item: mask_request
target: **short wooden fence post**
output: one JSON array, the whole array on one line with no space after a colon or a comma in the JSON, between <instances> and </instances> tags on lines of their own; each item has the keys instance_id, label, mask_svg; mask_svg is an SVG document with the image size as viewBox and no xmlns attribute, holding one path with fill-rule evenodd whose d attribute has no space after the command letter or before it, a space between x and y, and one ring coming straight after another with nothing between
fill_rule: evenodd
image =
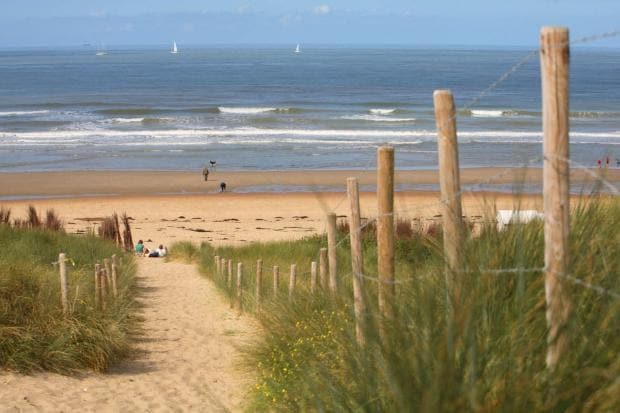
<instances>
[{"instance_id":1,"label":"short wooden fence post","mask_svg":"<svg viewBox=\"0 0 620 413\"><path fill-rule=\"evenodd\" d=\"M261 300L262 278L262 259L258 259L260 260L257 260L256 269L256 288L255 292L256 298L256 312L259 313L261 309Z\"/></svg>"},{"instance_id":2,"label":"short wooden fence post","mask_svg":"<svg viewBox=\"0 0 620 413\"><path fill-rule=\"evenodd\" d=\"M60 275L61 298L61 302L63 311L63 315L66 317L69 313L68 294L68 276L66 262L66 253L60 253L58 259Z\"/></svg>"},{"instance_id":3,"label":"short wooden fence post","mask_svg":"<svg viewBox=\"0 0 620 413\"><path fill-rule=\"evenodd\" d=\"M317 265L316 261L312 261L311 264L311 291L313 294L316 290L318 273L317 275Z\"/></svg>"},{"instance_id":4,"label":"short wooden fence post","mask_svg":"<svg viewBox=\"0 0 620 413\"><path fill-rule=\"evenodd\" d=\"M365 346L365 335L364 331L365 325L365 305L363 293L363 262L361 232L361 223L358 182L356 178L347 178L347 190L350 206L349 228L351 244L351 255L353 275L353 286L356 340L360 347Z\"/></svg>"},{"instance_id":5,"label":"short wooden fence post","mask_svg":"<svg viewBox=\"0 0 620 413\"><path fill-rule=\"evenodd\" d=\"M273 295L275 299L278 296L279 284L279 266L274 266L273 269Z\"/></svg>"},{"instance_id":6,"label":"short wooden fence post","mask_svg":"<svg viewBox=\"0 0 620 413\"><path fill-rule=\"evenodd\" d=\"M95 278L94 276L95 284L95 304L97 309L101 309L102 305L102 285L100 265L101 264L97 263L95 265Z\"/></svg>"},{"instance_id":7,"label":"short wooden fence post","mask_svg":"<svg viewBox=\"0 0 620 413\"><path fill-rule=\"evenodd\" d=\"M239 262L237 265L237 282L236 286L237 300L237 305L238 313L241 314L242 312L242 287L243 267L243 263Z\"/></svg>"},{"instance_id":8,"label":"short wooden fence post","mask_svg":"<svg viewBox=\"0 0 620 413\"><path fill-rule=\"evenodd\" d=\"M328 262L329 264L329 289L333 294L337 293L338 286L337 283L337 248L336 250L337 242L337 227L336 223L337 217L335 213L329 213L327 217Z\"/></svg>"},{"instance_id":9,"label":"short wooden fence post","mask_svg":"<svg viewBox=\"0 0 620 413\"><path fill-rule=\"evenodd\" d=\"M112 272L111 277L112 275L112 282L113 294L115 298L118 296L118 258L116 254L115 254L113 255L112 256L112 269L111 267Z\"/></svg>"},{"instance_id":10,"label":"short wooden fence post","mask_svg":"<svg viewBox=\"0 0 620 413\"><path fill-rule=\"evenodd\" d=\"M322 288L327 290L328 286L328 248L321 248L319 252L319 282Z\"/></svg>"},{"instance_id":11,"label":"short wooden fence post","mask_svg":"<svg viewBox=\"0 0 620 413\"><path fill-rule=\"evenodd\" d=\"M289 287L289 300L292 300L294 295L294 291L296 282L296 265L292 264L290 268Z\"/></svg>"}]
</instances>

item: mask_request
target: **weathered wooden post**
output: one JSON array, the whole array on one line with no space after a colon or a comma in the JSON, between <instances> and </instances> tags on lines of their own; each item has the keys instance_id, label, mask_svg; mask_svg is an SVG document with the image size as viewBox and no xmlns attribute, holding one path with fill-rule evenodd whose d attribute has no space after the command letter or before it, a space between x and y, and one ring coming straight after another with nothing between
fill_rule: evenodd
<instances>
[{"instance_id":1,"label":"weathered wooden post","mask_svg":"<svg viewBox=\"0 0 620 413\"><path fill-rule=\"evenodd\" d=\"M296 281L296 265L292 264L290 268L289 285L289 300L292 300L293 298Z\"/></svg>"},{"instance_id":2,"label":"weathered wooden post","mask_svg":"<svg viewBox=\"0 0 620 413\"><path fill-rule=\"evenodd\" d=\"M63 311L63 315L66 317L69 311L68 296L68 276L66 262L66 253L60 253L58 259L60 275L61 301Z\"/></svg>"},{"instance_id":3,"label":"weathered wooden post","mask_svg":"<svg viewBox=\"0 0 620 413\"><path fill-rule=\"evenodd\" d=\"M328 248L321 248L319 256L319 282L322 288L327 289L328 285Z\"/></svg>"},{"instance_id":4,"label":"weathered wooden post","mask_svg":"<svg viewBox=\"0 0 620 413\"><path fill-rule=\"evenodd\" d=\"M107 292L112 294L113 296L112 280L112 276L111 261L108 257L103 260L104 264L104 268L106 281L106 286Z\"/></svg>"},{"instance_id":5,"label":"weathered wooden post","mask_svg":"<svg viewBox=\"0 0 620 413\"><path fill-rule=\"evenodd\" d=\"M394 147L384 146L378 149L377 154L378 160L377 183L378 214L377 231L378 265L379 282L378 287L378 299L379 309L383 318L393 318L395 295L395 268L394 243Z\"/></svg>"},{"instance_id":6,"label":"weathered wooden post","mask_svg":"<svg viewBox=\"0 0 620 413\"><path fill-rule=\"evenodd\" d=\"M234 308L235 298L233 287L233 263L232 259L228 259L227 278L227 284L230 300L230 309Z\"/></svg>"},{"instance_id":7,"label":"weathered wooden post","mask_svg":"<svg viewBox=\"0 0 620 413\"><path fill-rule=\"evenodd\" d=\"M256 298L256 312L259 313L261 308L261 304L262 274L262 260L258 258L256 266L256 288L255 292Z\"/></svg>"},{"instance_id":8,"label":"weathered wooden post","mask_svg":"<svg viewBox=\"0 0 620 413\"><path fill-rule=\"evenodd\" d=\"M365 322L365 305L363 293L363 261L362 250L360 210L358 182L356 178L347 178L347 190L350 206L349 229L351 245L351 253L353 276L354 309L355 319L356 341L362 348L365 344L364 332Z\"/></svg>"},{"instance_id":9,"label":"weathered wooden post","mask_svg":"<svg viewBox=\"0 0 620 413\"><path fill-rule=\"evenodd\" d=\"M337 217L335 213L329 213L327 216L328 254L329 266L329 287L330 291L334 294L336 293L338 288L337 281L337 248L336 250L337 242L337 224L336 226Z\"/></svg>"},{"instance_id":10,"label":"weathered wooden post","mask_svg":"<svg viewBox=\"0 0 620 413\"><path fill-rule=\"evenodd\" d=\"M279 266L273 266L273 295L275 299L278 295L279 285Z\"/></svg>"},{"instance_id":11,"label":"weathered wooden post","mask_svg":"<svg viewBox=\"0 0 620 413\"><path fill-rule=\"evenodd\" d=\"M242 312L242 287L243 267L243 263L239 262L237 265L237 280L236 287L237 301L237 305L238 313L241 314Z\"/></svg>"},{"instance_id":12,"label":"weathered wooden post","mask_svg":"<svg viewBox=\"0 0 620 413\"><path fill-rule=\"evenodd\" d=\"M567 325L572 306L569 292L561 277L569 273L568 245L570 216L569 191L569 36L569 29L560 27L543 27L541 31L541 65L542 83L544 152L543 175L544 233L545 243L545 280L546 318L549 329L547 341L548 345L546 363L549 369L555 368L566 349L568 341Z\"/></svg>"},{"instance_id":13,"label":"weathered wooden post","mask_svg":"<svg viewBox=\"0 0 620 413\"><path fill-rule=\"evenodd\" d=\"M452 93L448 90L435 90L434 95L434 102L438 143L439 171L443 224L443 240L447 266L450 271L456 270L459 266L460 259L459 252L463 234L462 225L462 212L460 186L460 178L455 107Z\"/></svg>"},{"instance_id":14,"label":"weathered wooden post","mask_svg":"<svg viewBox=\"0 0 620 413\"><path fill-rule=\"evenodd\" d=\"M99 309L101 309L101 304L102 300L101 293L101 275L100 273L101 271L99 263L95 263L95 306Z\"/></svg>"},{"instance_id":15,"label":"weathered wooden post","mask_svg":"<svg viewBox=\"0 0 620 413\"><path fill-rule=\"evenodd\" d=\"M227 286L229 290L230 292L232 288L233 270L233 261L232 259L228 259L227 264Z\"/></svg>"},{"instance_id":16,"label":"weathered wooden post","mask_svg":"<svg viewBox=\"0 0 620 413\"><path fill-rule=\"evenodd\" d=\"M101 296L102 300L101 301L102 307L104 310L107 306L107 297L108 293L106 275L104 266L100 266L99 269L99 280L101 287Z\"/></svg>"},{"instance_id":17,"label":"weathered wooden post","mask_svg":"<svg viewBox=\"0 0 620 413\"><path fill-rule=\"evenodd\" d=\"M214 258L215 269L215 273L216 279L220 274L221 273L220 266L220 257L217 255L215 255Z\"/></svg>"},{"instance_id":18,"label":"weathered wooden post","mask_svg":"<svg viewBox=\"0 0 620 413\"><path fill-rule=\"evenodd\" d=\"M118 285L117 287L118 281L118 258L116 254L115 254L113 255L112 256L112 269L111 267L112 284L113 294L115 298L118 296Z\"/></svg>"},{"instance_id":19,"label":"weathered wooden post","mask_svg":"<svg viewBox=\"0 0 620 413\"><path fill-rule=\"evenodd\" d=\"M313 294L316 290L318 273L317 275L317 265L316 261L312 261L311 264L311 291Z\"/></svg>"}]
</instances>

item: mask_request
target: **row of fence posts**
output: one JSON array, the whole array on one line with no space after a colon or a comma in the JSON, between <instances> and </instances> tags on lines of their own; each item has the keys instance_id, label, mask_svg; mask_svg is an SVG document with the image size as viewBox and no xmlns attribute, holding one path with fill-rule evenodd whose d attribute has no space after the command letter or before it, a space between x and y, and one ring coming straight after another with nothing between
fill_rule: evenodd
<instances>
[{"instance_id":1,"label":"row of fence posts","mask_svg":"<svg viewBox=\"0 0 620 413\"><path fill-rule=\"evenodd\" d=\"M542 77L544 154L543 173L543 189L545 248L545 282L546 316L549 330L546 363L551 370L556 366L567 345L567 323L571 309L570 297L560 278L568 273L569 189L569 120L568 86L569 82L569 42L567 29L550 27L541 29L541 73ZM457 276L461 263L460 249L465 235L462 214L455 103L450 90L436 90L433 95L438 141L439 175L441 198L444 253L445 257L449 319L459 306L460 293L451 278ZM394 302L396 289L394 243L394 148L384 145L377 150L377 200L378 298L380 335L384 335L385 323L395 316ZM356 340L360 346L364 347L366 308L363 290L364 273L361 231L361 220L358 182L356 178L347 178L347 189L350 211L349 218ZM328 247L320 250L317 276L317 262L311 262L311 290L316 291L317 283L335 294L338 289L336 250L336 215L331 213L326 216ZM243 263L237 263L236 302L231 301L231 308L235 306L242 312L242 291ZM227 262L228 274L227 287L232 291L232 261L215 256L217 276L222 276ZM262 259L256 264L256 310L260 313L262 284ZM289 282L289 299L293 298L296 282L297 266L291 264ZM274 296L278 294L279 266L273 268L273 286Z\"/></svg>"},{"instance_id":2,"label":"row of fence posts","mask_svg":"<svg viewBox=\"0 0 620 413\"><path fill-rule=\"evenodd\" d=\"M95 305L97 309L105 309L110 295L115 299L118 297L117 277L119 265L119 258L115 254L110 258L105 258L102 266L99 262L95 264L94 278L95 292ZM69 282L67 264L68 260L65 253L59 253L58 263L60 275L61 297L61 303L64 316L70 315L69 296ZM76 298L78 293L76 290Z\"/></svg>"}]
</instances>

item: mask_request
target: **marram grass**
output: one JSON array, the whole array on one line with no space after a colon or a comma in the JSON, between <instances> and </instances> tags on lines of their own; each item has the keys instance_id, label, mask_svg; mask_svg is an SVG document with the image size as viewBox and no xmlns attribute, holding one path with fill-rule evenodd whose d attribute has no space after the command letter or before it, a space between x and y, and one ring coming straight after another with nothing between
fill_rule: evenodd
<instances>
[{"instance_id":1,"label":"marram grass","mask_svg":"<svg viewBox=\"0 0 620 413\"><path fill-rule=\"evenodd\" d=\"M137 321L135 315L136 306L134 300L135 266L131 257L126 255L110 242L94 237L80 237L42 230L12 229L5 225L0 225L0 243L3 251L0 255L0 367L21 372L44 370L67 373L83 369L102 371L130 353L129 335L137 329ZM94 263L108 257L116 253L123 261L118 272L118 300L108 300L106 311L96 310L94 300ZM51 263L57 261L59 252L65 252L70 261L68 265L70 315L63 317L60 295L59 269Z\"/></svg>"},{"instance_id":2,"label":"marram grass","mask_svg":"<svg viewBox=\"0 0 620 413\"><path fill-rule=\"evenodd\" d=\"M544 241L542 223L512 226L499 233L492 225L464 243L462 267L458 273L445 275L439 230L428 236L414 234L396 242L398 287L394 305L398 316L387 325L383 337L379 334L376 282L364 280L367 306L365 348L358 348L355 338L351 281L346 234L339 248L340 294L334 299L323 288L311 295L309 285L309 262L318 258L318 250L327 244L322 236L299 241L253 244L238 248L214 248L204 243L200 250L202 271L229 295L226 278L215 274L213 255L233 259L236 278L236 262L244 262L244 311L254 312L255 262L260 257L263 261L262 310L258 316L264 326L265 338L249 350L249 365L258 372L258 380L253 389L253 411L513 411L620 411L620 402L620 232L620 202L616 199L582 206L573 211L570 237L571 276L604 289L597 291L566 280L574 304L567 330L571 343L553 373L545 367L547 328L545 318L544 277L542 273ZM376 276L376 250L371 233L364 241L365 273ZM288 265L298 263L298 280L293 300L288 298ZM271 265L280 265L280 284L276 296L272 291ZM521 271L493 272L488 270L517 268Z\"/></svg>"}]
</instances>

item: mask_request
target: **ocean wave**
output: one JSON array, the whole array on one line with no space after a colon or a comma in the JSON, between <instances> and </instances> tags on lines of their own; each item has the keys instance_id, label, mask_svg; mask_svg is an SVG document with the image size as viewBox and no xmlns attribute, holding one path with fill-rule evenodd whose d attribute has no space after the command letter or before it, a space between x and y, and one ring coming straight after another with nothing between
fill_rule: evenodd
<instances>
[{"instance_id":1,"label":"ocean wave","mask_svg":"<svg viewBox=\"0 0 620 413\"><path fill-rule=\"evenodd\" d=\"M45 114L49 113L49 110L35 110L31 111L6 111L0 112L0 117L19 116L27 116L34 115Z\"/></svg>"},{"instance_id":2,"label":"ocean wave","mask_svg":"<svg viewBox=\"0 0 620 413\"><path fill-rule=\"evenodd\" d=\"M273 112L284 113L290 113L299 112L299 109L291 108L264 107L263 107L218 107L219 112L225 114L234 114L249 115L265 113Z\"/></svg>"},{"instance_id":3,"label":"ocean wave","mask_svg":"<svg viewBox=\"0 0 620 413\"><path fill-rule=\"evenodd\" d=\"M503 110L488 110L477 109L473 110L470 110L469 113L472 117L500 117L505 115L509 113L508 112Z\"/></svg>"},{"instance_id":4,"label":"ocean wave","mask_svg":"<svg viewBox=\"0 0 620 413\"><path fill-rule=\"evenodd\" d=\"M114 123L140 123L144 121L146 119L144 118L116 118L109 120Z\"/></svg>"},{"instance_id":5,"label":"ocean wave","mask_svg":"<svg viewBox=\"0 0 620 413\"><path fill-rule=\"evenodd\" d=\"M138 138L143 139L191 138L219 138L223 137L242 138L265 137L331 138L343 143L361 139L379 140L416 138L432 141L436 140L436 130L378 130L356 129L306 129L242 128L220 129L182 129L160 130L137 130L133 131L101 129L95 130L90 129L74 130L56 130L40 132L0 132L0 141L18 141L25 142L37 140L46 140L51 142L69 140L79 140L86 143L95 138L109 138L116 139L119 144L124 139ZM539 142L542 138L542 132L506 131L463 131L458 133L460 138L475 140L485 143L495 142L499 143L522 142L526 143ZM620 131L611 131L607 132L571 132L571 137L585 141L589 140L593 143L620 144Z\"/></svg>"},{"instance_id":6,"label":"ocean wave","mask_svg":"<svg viewBox=\"0 0 620 413\"><path fill-rule=\"evenodd\" d=\"M375 108L371 108L370 110L369 108L369 113L373 115L387 115L394 114L396 110L397 109L387 108L383 109Z\"/></svg>"},{"instance_id":7,"label":"ocean wave","mask_svg":"<svg viewBox=\"0 0 620 413\"><path fill-rule=\"evenodd\" d=\"M340 117L340 119L347 120L359 120L371 122L393 122L400 123L413 122L417 119L413 118L402 118L388 117L377 115L352 115Z\"/></svg>"},{"instance_id":8,"label":"ocean wave","mask_svg":"<svg viewBox=\"0 0 620 413\"><path fill-rule=\"evenodd\" d=\"M103 115L114 116L142 116L159 113L160 111L156 109L150 108L116 108L112 109L103 109L96 112Z\"/></svg>"}]
</instances>

